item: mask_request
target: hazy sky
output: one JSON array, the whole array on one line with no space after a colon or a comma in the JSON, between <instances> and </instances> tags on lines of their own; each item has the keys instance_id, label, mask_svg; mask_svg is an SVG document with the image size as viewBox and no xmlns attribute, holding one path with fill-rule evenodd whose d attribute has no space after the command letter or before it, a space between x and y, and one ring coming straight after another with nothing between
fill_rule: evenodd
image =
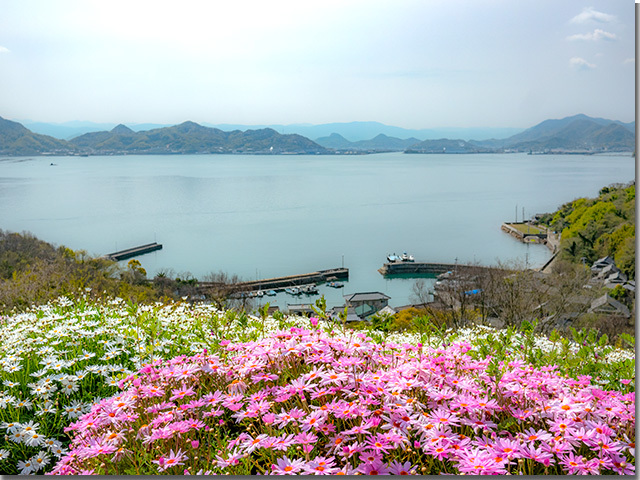
<instances>
[{"instance_id":1,"label":"hazy sky","mask_svg":"<svg viewBox=\"0 0 640 480\"><path fill-rule=\"evenodd\" d=\"M629 122L634 120L635 38L634 3L629 0L440 0L348 0L234 1L0 0L0 116L11 119L56 122L79 120L132 123L179 123L186 120L215 123L276 124L375 121L407 128L454 127L529 127L545 119L582 113Z\"/></svg>"}]
</instances>

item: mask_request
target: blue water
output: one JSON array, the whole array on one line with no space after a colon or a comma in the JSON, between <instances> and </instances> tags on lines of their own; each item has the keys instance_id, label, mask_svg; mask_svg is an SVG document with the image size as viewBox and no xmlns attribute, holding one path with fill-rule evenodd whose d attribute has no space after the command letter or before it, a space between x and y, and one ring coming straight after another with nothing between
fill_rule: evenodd
<instances>
[{"instance_id":1,"label":"blue water","mask_svg":"<svg viewBox=\"0 0 640 480\"><path fill-rule=\"evenodd\" d=\"M44 240L97 255L155 241L163 244L162 250L138 258L150 274L169 269L176 275L201 277L220 270L237 274L247 280L315 271L344 265L350 269L350 278L343 289L320 288L331 306L342 304L342 294L376 290L390 295L392 307L410 303L412 279L385 280L377 271L389 253L408 251L419 261L446 262L478 262L485 265L514 260L540 267L551 255L545 246L522 244L499 230L502 221L521 220L523 206L526 217L552 210L579 196L595 196L601 187L617 181L625 183L635 178L635 161L629 156L528 155L524 154L480 155L411 155L390 153L358 156L263 156L237 155L64 157L0 158L0 228L11 231L29 231ZM304 302L282 293L270 301L279 305Z\"/></svg>"}]
</instances>

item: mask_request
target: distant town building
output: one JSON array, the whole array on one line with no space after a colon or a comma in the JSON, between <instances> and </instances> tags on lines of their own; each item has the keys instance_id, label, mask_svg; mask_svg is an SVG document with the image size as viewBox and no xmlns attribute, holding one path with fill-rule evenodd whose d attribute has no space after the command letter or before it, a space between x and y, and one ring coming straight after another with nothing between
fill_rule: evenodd
<instances>
[{"instance_id":1,"label":"distant town building","mask_svg":"<svg viewBox=\"0 0 640 480\"><path fill-rule=\"evenodd\" d=\"M354 307L347 307L347 315L345 321L346 323L358 321L363 321L364 319L358 316L355 312ZM333 307L330 311L330 317L335 320L340 319L340 315L344 315L345 305L337 307Z\"/></svg>"},{"instance_id":2,"label":"distant town building","mask_svg":"<svg viewBox=\"0 0 640 480\"><path fill-rule=\"evenodd\" d=\"M615 266L615 263L612 257L608 256L607 256L600 259L593 263L591 270L593 273L600 273L604 268L608 266L613 265Z\"/></svg>"},{"instance_id":3,"label":"distant town building","mask_svg":"<svg viewBox=\"0 0 640 480\"><path fill-rule=\"evenodd\" d=\"M611 297L607 294L604 295L594 300L591 304L589 311L589 313L598 313L611 314L616 315L616 314L625 316L627 319L630 315L630 311L625 305Z\"/></svg>"},{"instance_id":4,"label":"distant town building","mask_svg":"<svg viewBox=\"0 0 640 480\"><path fill-rule=\"evenodd\" d=\"M344 296L345 300L347 306L353 308L355 314L360 318L365 319L388 306L389 296L379 292L366 292L362 293L356 293Z\"/></svg>"},{"instance_id":5,"label":"distant town building","mask_svg":"<svg viewBox=\"0 0 640 480\"><path fill-rule=\"evenodd\" d=\"M395 309L387 305L379 311L377 313L379 314L394 315L398 312Z\"/></svg>"},{"instance_id":6,"label":"distant town building","mask_svg":"<svg viewBox=\"0 0 640 480\"><path fill-rule=\"evenodd\" d=\"M288 304L288 310L289 314L294 315L300 315L309 316L315 314L315 312L310 304Z\"/></svg>"},{"instance_id":7,"label":"distant town building","mask_svg":"<svg viewBox=\"0 0 640 480\"><path fill-rule=\"evenodd\" d=\"M595 261L591 268L591 272L596 275L589 283L596 284L601 283L606 288L612 289L619 285L632 292L635 292L635 281L633 280L629 281L628 277L617 267L612 257L608 256Z\"/></svg>"}]
</instances>

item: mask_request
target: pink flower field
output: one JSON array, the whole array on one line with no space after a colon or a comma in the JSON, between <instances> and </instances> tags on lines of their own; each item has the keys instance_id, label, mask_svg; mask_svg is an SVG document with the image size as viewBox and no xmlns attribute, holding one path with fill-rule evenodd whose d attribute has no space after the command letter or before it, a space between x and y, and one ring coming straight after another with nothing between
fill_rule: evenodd
<instances>
[{"instance_id":1,"label":"pink flower field","mask_svg":"<svg viewBox=\"0 0 640 480\"><path fill-rule=\"evenodd\" d=\"M266 335L262 340L243 343L222 342L217 354L204 353L151 363L120 382L120 394L96 402L89 411L66 429L73 437L69 450L52 469L52 474L423 474L633 474L635 470L635 394L603 390L594 386L589 375L574 379L558 374L553 366L536 368L516 359L505 363L473 358L470 343L460 342L433 349L409 344L375 343L363 333L340 335L294 327Z\"/></svg>"}]
</instances>

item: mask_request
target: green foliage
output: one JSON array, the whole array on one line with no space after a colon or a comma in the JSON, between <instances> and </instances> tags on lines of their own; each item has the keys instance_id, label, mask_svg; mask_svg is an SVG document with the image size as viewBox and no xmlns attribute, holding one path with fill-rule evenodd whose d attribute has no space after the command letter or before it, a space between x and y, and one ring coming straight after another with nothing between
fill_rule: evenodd
<instances>
[{"instance_id":1,"label":"green foliage","mask_svg":"<svg viewBox=\"0 0 640 480\"><path fill-rule=\"evenodd\" d=\"M624 296L625 297L626 293L626 289L623 288L622 285L618 285L610 291L609 294L611 297L617 300L622 300Z\"/></svg>"},{"instance_id":2,"label":"green foliage","mask_svg":"<svg viewBox=\"0 0 640 480\"><path fill-rule=\"evenodd\" d=\"M27 233L21 234L0 231L0 311L8 312L14 309L23 310L34 304L42 304L61 296L76 297L82 292L90 292L94 297L103 295L137 301L153 301L161 297L152 284L146 281L146 272L138 260L131 260L127 269L123 271L116 262L102 258L92 258L82 251L75 251L63 246L57 248Z\"/></svg>"},{"instance_id":3,"label":"green foliage","mask_svg":"<svg viewBox=\"0 0 640 480\"><path fill-rule=\"evenodd\" d=\"M391 315L387 313L381 313L379 312L371 316L370 320L373 328L379 330L383 332L388 333L393 320Z\"/></svg>"},{"instance_id":4,"label":"green foliage","mask_svg":"<svg viewBox=\"0 0 640 480\"><path fill-rule=\"evenodd\" d=\"M503 330L488 330L484 333L479 333L470 341L474 347L468 354L477 359L492 357L487 370L492 375L499 379L503 371L504 366L502 362L508 361L515 351L519 353L526 362L536 367L551 367L561 374L576 378L587 375L608 388L623 391L633 391L633 383L625 384L619 380L635 378L635 361L617 354L613 346L607 345L608 339L606 335L600 335L593 329L578 329L570 328L572 339L565 338L553 330L547 339L542 339L534 333L535 323L523 323L520 329L510 327ZM632 336L624 334L620 336L628 341L629 346L634 344Z\"/></svg>"},{"instance_id":5,"label":"green foliage","mask_svg":"<svg viewBox=\"0 0 640 480\"><path fill-rule=\"evenodd\" d=\"M554 230L562 232L562 257L575 262L592 262L604 256L612 256L621 270L630 277L635 276L635 184L625 185L612 185L602 188L596 199L581 198L565 204L554 213L549 224Z\"/></svg>"},{"instance_id":6,"label":"green foliage","mask_svg":"<svg viewBox=\"0 0 640 480\"><path fill-rule=\"evenodd\" d=\"M327 319L326 305L326 301L324 297L324 295L323 294L320 298L315 301L315 305L311 305L311 307L318 318L323 320Z\"/></svg>"}]
</instances>

